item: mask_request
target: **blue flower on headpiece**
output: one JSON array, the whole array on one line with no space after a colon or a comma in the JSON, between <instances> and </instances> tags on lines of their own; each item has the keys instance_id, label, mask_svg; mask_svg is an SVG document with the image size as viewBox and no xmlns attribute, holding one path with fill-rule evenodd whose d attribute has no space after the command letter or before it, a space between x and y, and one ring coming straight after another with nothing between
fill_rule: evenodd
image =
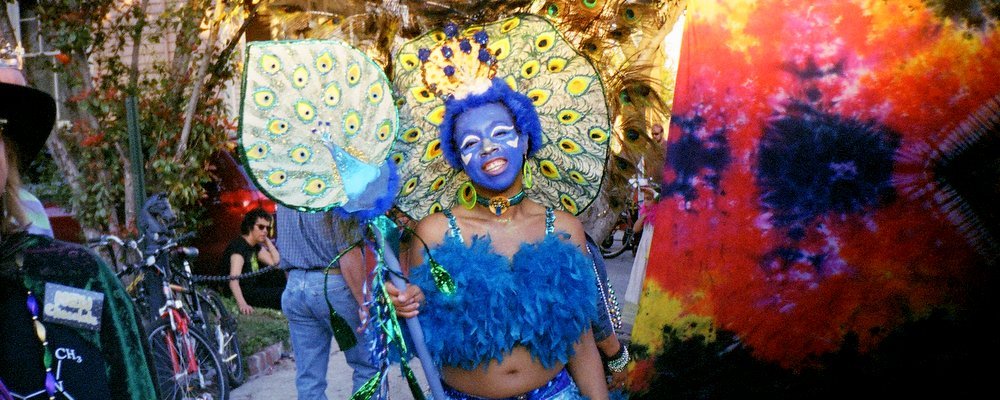
<instances>
[{"instance_id":1,"label":"blue flower on headpiece","mask_svg":"<svg viewBox=\"0 0 1000 400\"><path fill-rule=\"evenodd\" d=\"M425 62L429 59L431 51L429 49L425 48L420 48L418 51L418 57L420 61Z\"/></svg>"},{"instance_id":2,"label":"blue flower on headpiece","mask_svg":"<svg viewBox=\"0 0 1000 400\"><path fill-rule=\"evenodd\" d=\"M450 77L450 76L454 75L455 71L455 68L452 66L450 65L443 67L443 71L445 75Z\"/></svg>"},{"instance_id":3,"label":"blue flower on headpiece","mask_svg":"<svg viewBox=\"0 0 1000 400\"><path fill-rule=\"evenodd\" d=\"M442 54L446 59L450 59L453 55L453 51L450 47L446 46L443 46L441 50Z\"/></svg>"},{"instance_id":4,"label":"blue flower on headpiece","mask_svg":"<svg viewBox=\"0 0 1000 400\"><path fill-rule=\"evenodd\" d=\"M456 24L452 23L447 23L444 28L444 32L447 38L454 38L458 33L458 29Z\"/></svg>"},{"instance_id":5,"label":"blue flower on headpiece","mask_svg":"<svg viewBox=\"0 0 1000 400\"><path fill-rule=\"evenodd\" d=\"M459 46L461 51L467 54L471 53L472 48L471 44L467 38L460 40Z\"/></svg>"},{"instance_id":6,"label":"blue flower on headpiece","mask_svg":"<svg viewBox=\"0 0 1000 400\"><path fill-rule=\"evenodd\" d=\"M492 56L486 48L480 48L478 56L478 60L481 62L485 63L489 62L492 58Z\"/></svg>"},{"instance_id":7,"label":"blue flower on headpiece","mask_svg":"<svg viewBox=\"0 0 1000 400\"><path fill-rule=\"evenodd\" d=\"M489 40L488 34L484 31L477 31L473 36L474 39L478 44L483 45L487 44Z\"/></svg>"}]
</instances>

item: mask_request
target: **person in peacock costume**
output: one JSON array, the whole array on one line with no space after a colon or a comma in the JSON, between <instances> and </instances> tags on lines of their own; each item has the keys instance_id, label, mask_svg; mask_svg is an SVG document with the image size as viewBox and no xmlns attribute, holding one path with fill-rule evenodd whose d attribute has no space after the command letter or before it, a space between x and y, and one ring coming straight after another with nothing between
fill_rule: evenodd
<instances>
[{"instance_id":1,"label":"person in peacock costume","mask_svg":"<svg viewBox=\"0 0 1000 400\"><path fill-rule=\"evenodd\" d=\"M402 187L395 202L405 212L424 216L415 231L426 244L409 253L411 285L404 292L388 287L400 316L421 315L424 339L435 367L440 368L446 399L510 398L547 399L608 398L601 360L590 327L597 314L595 266L587 252L584 228L574 214L593 199L601 181L610 125L601 82L592 65L568 45L553 25L538 16L519 15L486 25L477 25L461 30L453 23L409 42L398 51L393 83L403 98L400 141L392 156L400 167ZM432 266L444 264L454 280L455 292L439 291Z\"/></svg>"}]
</instances>

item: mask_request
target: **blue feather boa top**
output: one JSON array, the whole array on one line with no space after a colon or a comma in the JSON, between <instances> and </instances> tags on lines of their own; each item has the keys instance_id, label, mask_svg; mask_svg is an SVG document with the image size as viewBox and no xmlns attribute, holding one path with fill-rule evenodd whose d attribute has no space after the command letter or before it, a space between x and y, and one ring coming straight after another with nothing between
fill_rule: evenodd
<instances>
[{"instance_id":1,"label":"blue feather boa top","mask_svg":"<svg viewBox=\"0 0 1000 400\"><path fill-rule=\"evenodd\" d=\"M471 369L486 365L493 359L500 361L516 346L523 346L546 368L553 368L557 362L565 364L573 354L573 346L597 315L597 293L592 261L573 244L555 234L548 234L539 242L522 244L511 260L494 252L489 237L475 237L467 248L458 238L447 235L441 246L431 250L432 256L448 270L456 283L456 294L446 295L438 291L426 263L411 272L411 281L424 291L428 304L420 310L421 324L428 348L436 364Z\"/></svg>"}]
</instances>

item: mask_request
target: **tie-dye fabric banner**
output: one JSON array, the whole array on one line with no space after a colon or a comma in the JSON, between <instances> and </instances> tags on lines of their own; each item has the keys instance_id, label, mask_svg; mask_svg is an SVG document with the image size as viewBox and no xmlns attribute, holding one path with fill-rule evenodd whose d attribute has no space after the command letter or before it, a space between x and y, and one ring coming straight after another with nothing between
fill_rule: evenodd
<instances>
[{"instance_id":1,"label":"tie-dye fabric banner","mask_svg":"<svg viewBox=\"0 0 1000 400\"><path fill-rule=\"evenodd\" d=\"M676 86L664 178L644 289L632 338L636 360L630 368L632 398L828 397L832 395L965 393L992 382L978 366L996 361L1000 343L990 321L997 316L994 293L1000 258L1000 7L999 1L846 0L689 1Z\"/></svg>"}]
</instances>

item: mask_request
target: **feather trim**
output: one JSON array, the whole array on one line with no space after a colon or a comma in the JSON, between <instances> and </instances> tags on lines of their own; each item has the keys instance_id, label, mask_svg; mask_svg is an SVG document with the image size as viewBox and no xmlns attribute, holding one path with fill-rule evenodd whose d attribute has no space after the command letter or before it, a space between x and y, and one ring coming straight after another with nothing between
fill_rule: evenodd
<instances>
[{"instance_id":1,"label":"feather trim","mask_svg":"<svg viewBox=\"0 0 1000 400\"><path fill-rule=\"evenodd\" d=\"M437 290L428 267L424 265L411 271L411 281L423 288L429 306L421 310L421 323L429 351L437 364L472 369L487 366L492 359L500 361L518 345L527 348L534 359L549 369L560 363L566 363L573 354L573 346L597 316L597 293L594 274L589 259L576 246L551 234L539 242L522 246L511 260L494 252L489 238L475 237L468 247L451 237L446 238L443 244L432 251L433 257L450 271L458 289L454 295L444 295Z\"/></svg>"}]
</instances>

